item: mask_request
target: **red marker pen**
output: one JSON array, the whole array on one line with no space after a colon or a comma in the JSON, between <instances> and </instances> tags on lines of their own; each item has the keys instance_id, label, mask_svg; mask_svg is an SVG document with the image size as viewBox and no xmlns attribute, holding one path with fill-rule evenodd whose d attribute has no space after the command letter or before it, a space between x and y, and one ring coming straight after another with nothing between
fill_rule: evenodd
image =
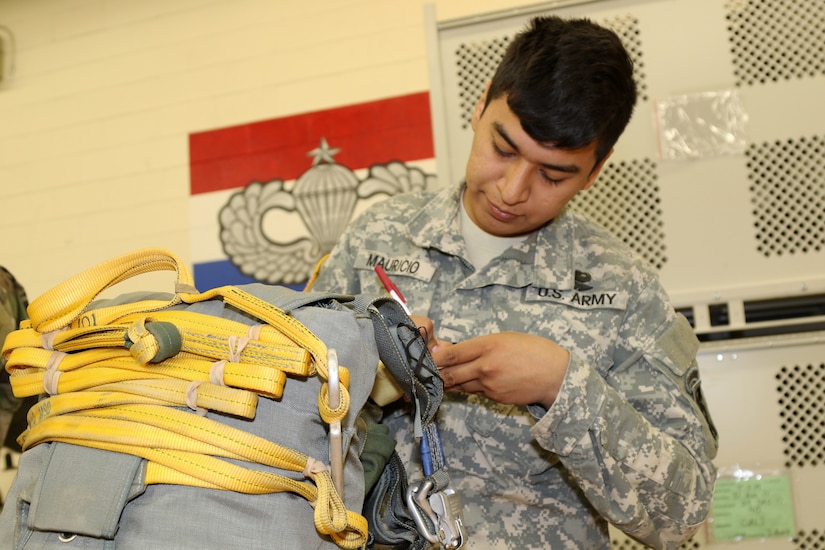
<instances>
[{"instance_id":1,"label":"red marker pen","mask_svg":"<svg viewBox=\"0 0 825 550\"><path fill-rule=\"evenodd\" d=\"M376 265L374 269L383 285L393 299L400 303L406 314L410 315L411 313L406 303L405 299L396 285L392 281L386 273L381 265Z\"/></svg>"}]
</instances>

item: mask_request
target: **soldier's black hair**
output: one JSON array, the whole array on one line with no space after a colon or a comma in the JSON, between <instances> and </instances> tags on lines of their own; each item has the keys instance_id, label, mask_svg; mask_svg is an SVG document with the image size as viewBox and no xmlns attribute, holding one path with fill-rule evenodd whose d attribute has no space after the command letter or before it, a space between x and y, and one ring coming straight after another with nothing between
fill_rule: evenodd
<instances>
[{"instance_id":1,"label":"soldier's black hair","mask_svg":"<svg viewBox=\"0 0 825 550\"><path fill-rule=\"evenodd\" d=\"M630 120L636 101L637 94L633 74L633 62L616 33L585 19L563 19L552 15L533 18L528 27L517 35L508 47L493 77L485 104L505 94L510 108L519 119L525 132L534 139L563 149L577 149L596 142L597 165L616 143Z\"/></svg>"}]
</instances>

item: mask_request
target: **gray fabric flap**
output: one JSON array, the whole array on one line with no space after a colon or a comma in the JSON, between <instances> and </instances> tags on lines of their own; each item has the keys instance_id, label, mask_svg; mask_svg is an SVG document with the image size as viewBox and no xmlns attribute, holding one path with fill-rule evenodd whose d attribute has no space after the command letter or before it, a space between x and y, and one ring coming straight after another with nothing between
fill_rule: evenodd
<instances>
[{"instance_id":1,"label":"gray fabric flap","mask_svg":"<svg viewBox=\"0 0 825 550\"><path fill-rule=\"evenodd\" d=\"M28 521L29 527L35 530L77 534L100 538L112 539L115 535L122 510L128 500L143 490L143 461L140 457L62 443L54 443L34 489Z\"/></svg>"}]
</instances>

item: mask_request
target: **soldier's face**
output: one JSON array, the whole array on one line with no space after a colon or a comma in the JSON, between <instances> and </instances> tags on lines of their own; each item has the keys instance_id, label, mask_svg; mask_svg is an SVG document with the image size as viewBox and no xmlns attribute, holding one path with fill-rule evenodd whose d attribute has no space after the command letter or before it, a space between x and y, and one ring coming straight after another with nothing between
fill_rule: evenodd
<instances>
[{"instance_id":1,"label":"soldier's face","mask_svg":"<svg viewBox=\"0 0 825 550\"><path fill-rule=\"evenodd\" d=\"M549 144L535 141L522 129L519 119L510 109L504 96L492 100L484 109L484 95L476 107L472 121L474 137L466 171L466 188L463 199L465 209L476 225L489 234L505 237L526 235L543 226L557 215L576 194L592 185L609 154L596 166L595 143L573 150L555 148Z\"/></svg>"}]
</instances>

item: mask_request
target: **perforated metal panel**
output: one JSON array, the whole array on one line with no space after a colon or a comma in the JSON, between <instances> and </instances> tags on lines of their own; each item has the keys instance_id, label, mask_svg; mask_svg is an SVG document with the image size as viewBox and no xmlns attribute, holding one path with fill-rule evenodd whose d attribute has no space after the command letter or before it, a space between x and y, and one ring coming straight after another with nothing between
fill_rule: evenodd
<instances>
[{"instance_id":1,"label":"perforated metal panel","mask_svg":"<svg viewBox=\"0 0 825 550\"><path fill-rule=\"evenodd\" d=\"M461 128L466 130L470 127L473 111L483 91L486 82L491 79L498 63L502 57L510 41L510 36L502 36L487 41L464 43L460 44L455 54L455 61L458 80L457 99L460 109Z\"/></svg>"},{"instance_id":2,"label":"perforated metal panel","mask_svg":"<svg viewBox=\"0 0 825 550\"><path fill-rule=\"evenodd\" d=\"M786 467L814 467L825 464L825 403L822 398L825 393L825 362L819 363L796 364L782 367L777 375L777 391L779 395L778 403L780 408L779 414L782 419L783 442L785 443Z\"/></svg>"},{"instance_id":3,"label":"perforated metal panel","mask_svg":"<svg viewBox=\"0 0 825 550\"><path fill-rule=\"evenodd\" d=\"M571 208L584 214L608 229L632 247L636 253L656 267L661 268L667 260L665 252L664 229L656 163L649 159L611 162L599 177L599 185L591 188L575 197L571 202Z\"/></svg>"},{"instance_id":4,"label":"perforated metal panel","mask_svg":"<svg viewBox=\"0 0 825 550\"><path fill-rule=\"evenodd\" d=\"M753 85L825 74L825 3L820 0L798 0L788 1L766 0L736 0L726 3L729 36L732 48L734 71L737 85Z\"/></svg>"},{"instance_id":5,"label":"perforated metal panel","mask_svg":"<svg viewBox=\"0 0 825 550\"><path fill-rule=\"evenodd\" d=\"M647 547L629 539L616 537L611 540L611 548L614 550L641 550ZM697 540L692 540L677 547L681 550L693 550L703 548L703 544Z\"/></svg>"},{"instance_id":6,"label":"perforated metal panel","mask_svg":"<svg viewBox=\"0 0 825 550\"><path fill-rule=\"evenodd\" d=\"M800 531L795 540L796 546L799 550L820 550L825 548L825 533L815 529L809 532Z\"/></svg>"},{"instance_id":7,"label":"perforated metal panel","mask_svg":"<svg viewBox=\"0 0 825 550\"><path fill-rule=\"evenodd\" d=\"M753 206L756 250L767 257L789 254L812 254L820 257L825 248L825 138L814 136L751 145L746 151L748 174Z\"/></svg>"},{"instance_id":8,"label":"perforated metal panel","mask_svg":"<svg viewBox=\"0 0 825 550\"><path fill-rule=\"evenodd\" d=\"M638 19L631 15L625 15L623 16L607 17L600 21L600 24L614 31L620 37L632 60L634 65L634 77L637 87L637 92L640 102L647 102L649 99L647 92L647 85L645 77L645 65L642 45L641 40L642 36Z\"/></svg>"}]
</instances>

